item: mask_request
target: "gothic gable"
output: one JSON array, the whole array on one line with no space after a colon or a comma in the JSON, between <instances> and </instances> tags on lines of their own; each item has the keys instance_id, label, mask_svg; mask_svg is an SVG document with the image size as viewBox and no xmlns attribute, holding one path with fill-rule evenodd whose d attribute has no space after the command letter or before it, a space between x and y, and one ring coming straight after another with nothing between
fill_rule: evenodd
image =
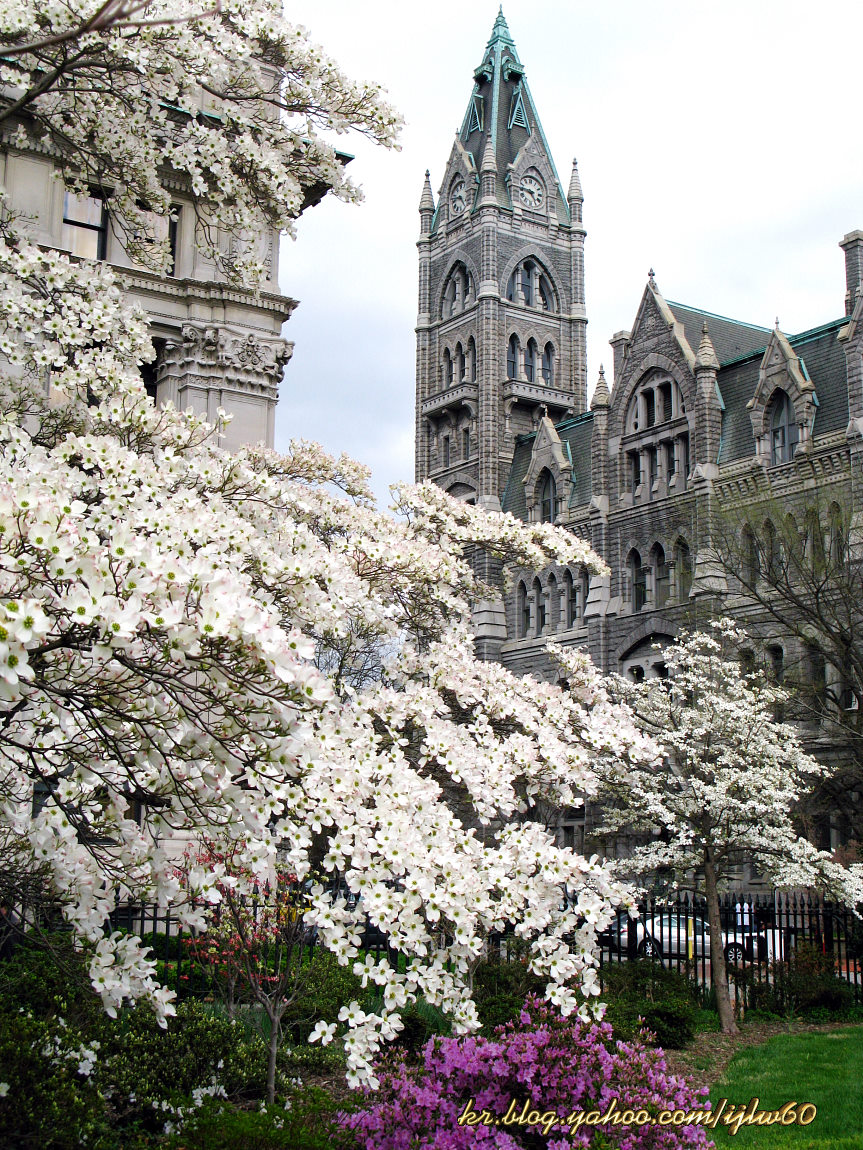
<instances>
[{"instance_id":1,"label":"gothic gable","mask_svg":"<svg viewBox=\"0 0 863 1150\"><path fill-rule=\"evenodd\" d=\"M465 148L457 134L454 142L439 192L438 205L434 221L435 229L443 223L453 222L468 215L473 208L479 181L477 170L473 155Z\"/></svg>"},{"instance_id":2,"label":"gothic gable","mask_svg":"<svg viewBox=\"0 0 863 1150\"><path fill-rule=\"evenodd\" d=\"M783 391L791 401L798 437L797 452L809 450L811 443L811 431L818 402L814 384L809 377L803 362L795 353L785 335L776 328L772 333L761 361L755 392L747 404L759 459L766 463L771 462L770 420L774 397Z\"/></svg>"},{"instance_id":3,"label":"gothic gable","mask_svg":"<svg viewBox=\"0 0 863 1150\"><path fill-rule=\"evenodd\" d=\"M549 472L554 479L561 507L566 506L568 492L572 469L572 463L554 426L547 414L543 413L538 426L527 471L523 480L528 518L532 521L540 520L539 507L544 473Z\"/></svg>"}]
</instances>

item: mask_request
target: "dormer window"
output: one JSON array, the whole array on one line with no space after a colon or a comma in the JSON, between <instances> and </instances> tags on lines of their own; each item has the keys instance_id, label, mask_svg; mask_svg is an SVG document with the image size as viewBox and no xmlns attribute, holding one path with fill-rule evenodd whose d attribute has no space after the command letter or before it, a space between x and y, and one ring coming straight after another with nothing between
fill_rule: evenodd
<instances>
[{"instance_id":1,"label":"dormer window","mask_svg":"<svg viewBox=\"0 0 863 1150\"><path fill-rule=\"evenodd\" d=\"M789 395L783 389L777 389L772 398L768 414L770 432L771 462L774 466L788 462L793 458L798 444L799 432L794 410Z\"/></svg>"}]
</instances>

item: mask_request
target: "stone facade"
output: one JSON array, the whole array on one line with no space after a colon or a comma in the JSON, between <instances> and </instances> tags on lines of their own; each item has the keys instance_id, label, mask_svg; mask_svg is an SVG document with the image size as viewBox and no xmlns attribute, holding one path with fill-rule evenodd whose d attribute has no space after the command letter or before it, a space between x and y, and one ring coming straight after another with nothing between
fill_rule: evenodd
<instances>
[{"instance_id":1,"label":"stone facade","mask_svg":"<svg viewBox=\"0 0 863 1150\"><path fill-rule=\"evenodd\" d=\"M841 243L846 255L845 307L835 321L794 336L665 301L651 271L631 330L614 334L612 386L601 372L588 410L584 360L583 197L575 166L567 197L561 191L509 32L499 15L435 204L427 176L420 208L420 305L417 365L417 479L431 478L457 496L531 520L551 520L586 538L611 569L611 577L588 579L586 572L565 568L517 572L498 604L483 604L477 622L479 652L521 673L556 679L558 671L545 653L547 639L586 648L599 668L638 677L664 674L661 649L681 628L718 611L739 615L776 668L806 665L807 653L768 613L748 607L734 578L711 558L719 535L735 518L777 516L802 528L815 509L837 508L850 538L858 538L863 504L863 231L850 232ZM815 722L806 729L810 746L824 759L835 760L843 751ZM555 350L551 381L523 355L529 341ZM513 291L512 271L529 265L545 277L546 307L531 281ZM830 522L817 522L808 546L830 546ZM523 175L536 172L545 193L536 204L530 178L521 197ZM838 821L822 830L824 841L836 846L844 831ZM464 269L464 293L446 293L456 269ZM578 827L569 826L569 840L578 842ZM512 116L520 94L522 115Z\"/></svg>"},{"instance_id":2,"label":"stone facade","mask_svg":"<svg viewBox=\"0 0 863 1150\"><path fill-rule=\"evenodd\" d=\"M8 195L9 207L37 243L76 255L108 260L122 276L128 296L148 314L158 360L143 369L148 388L158 402L169 400L181 408L191 407L213 420L220 406L233 415L222 444L230 449L258 441L273 446L275 408L284 367L294 347L280 336L282 327L297 303L278 292L279 235L275 230L257 238L257 253L267 272L260 293L223 282L213 261L205 258L196 240L197 217L180 181L172 188L175 219L169 231L174 266L170 275L159 275L133 264L101 198L71 196L52 175L55 166L50 141L33 139L29 145L10 144L11 132L0 143L0 179Z\"/></svg>"}]
</instances>

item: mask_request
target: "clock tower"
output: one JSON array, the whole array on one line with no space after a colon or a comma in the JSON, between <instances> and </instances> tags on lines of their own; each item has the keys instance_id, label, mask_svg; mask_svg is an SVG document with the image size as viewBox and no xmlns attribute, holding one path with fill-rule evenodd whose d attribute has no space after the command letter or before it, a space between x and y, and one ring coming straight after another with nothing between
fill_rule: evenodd
<instances>
[{"instance_id":1,"label":"clock tower","mask_svg":"<svg viewBox=\"0 0 863 1150\"><path fill-rule=\"evenodd\" d=\"M513 40L501 11L473 80L473 88L435 200L427 172L420 203L419 310L417 325L416 480L432 479L456 496L499 511L517 435L534 430L543 414L555 421L586 410L585 314L583 257L582 190L574 162L567 196L563 192Z\"/></svg>"}]
</instances>

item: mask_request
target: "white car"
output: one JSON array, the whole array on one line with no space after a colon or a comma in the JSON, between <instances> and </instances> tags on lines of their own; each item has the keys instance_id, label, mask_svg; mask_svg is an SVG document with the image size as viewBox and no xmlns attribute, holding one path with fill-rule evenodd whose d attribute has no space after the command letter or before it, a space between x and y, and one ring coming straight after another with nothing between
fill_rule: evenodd
<instances>
[{"instance_id":1,"label":"white car","mask_svg":"<svg viewBox=\"0 0 863 1150\"><path fill-rule=\"evenodd\" d=\"M621 923L617 936L617 945L621 951L628 949L630 929L635 931L638 955L649 957L679 956L685 958L710 958L710 925L704 918L673 912L665 912L648 919L627 920ZM766 951L766 938L761 931L722 932L722 942L726 961L733 965L740 965L745 961L757 961Z\"/></svg>"}]
</instances>

